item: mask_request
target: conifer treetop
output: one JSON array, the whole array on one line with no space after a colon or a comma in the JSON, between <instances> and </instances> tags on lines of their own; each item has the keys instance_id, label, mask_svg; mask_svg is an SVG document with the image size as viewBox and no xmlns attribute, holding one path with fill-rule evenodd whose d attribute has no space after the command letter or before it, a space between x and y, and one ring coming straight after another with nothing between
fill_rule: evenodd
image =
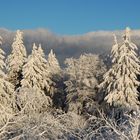
<instances>
[{"instance_id":1,"label":"conifer treetop","mask_svg":"<svg viewBox=\"0 0 140 140\"><path fill-rule=\"evenodd\" d=\"M50 71L52 74L56 74L60 72L61 70L60 66L55 54L51 48L50 54L49 52L48 57L48 64Z\"/></svg>"},{"instance_id":2,"label":"conifer treetop","mask_svg":"<svg viewBox=\"0 0 140 140\"><path fill-rule=\"evenodd\" d=\"M113 35L114 39L114 43L117 44L118 44L116 35L114 33Z\"/></svg>"},{"instance_id":3,"label":"conifer treetop","mask_svg":"<svg viewBox=\"0 0 140 140\"><path fill-rule=\"evenodd\" d=\"M112 63L115 63L117 60L118 55L119 51L118 52L119 46L116 35L114 34L113 33L114 41L114 45L112 47L111 53Z\"/></svg>"},{"instance_id":4,"label":"conifer treetop","mask_svg":"<svg viewBox=\"0 0 140 140\"><path fill-rule=\"evenodd\" d=\"M23 32L22 32L19 30L17 30L16 35L14 39L14 41L12 45L13 49L14 49L18 52L16 53L20 53L24 56L26 56L26 52L25 47L23 43Z\"/></svg>"},{"instance_id":5,"label":"conifer treetop","mask_svg":"<svg viewBox=\"0 0 140 140\"><path fill-rule=\"evenodd\" d=\"M127 28L126 26L125 33L123 36L124 41L130 41L131 37L131 33L130 35L131 30L128 26Z\"/></svg>"},{"instance_id":6,"label":"conifer treetop","mask_svg":"<svg viewBox=\"0 0 140 140\"><path fill-rule=\"evenodd\" d=\"M8 66L8 70L9 72L12 71L17 71L21 70L21 68L23 65L26 59L26 51L25 47L23 43L23 32L22 32L19 30L17 30L16 35L14 39L14 41L12 45L12 51L10 55L8 57L6 61Z\"/></svg>"}]
</instances>

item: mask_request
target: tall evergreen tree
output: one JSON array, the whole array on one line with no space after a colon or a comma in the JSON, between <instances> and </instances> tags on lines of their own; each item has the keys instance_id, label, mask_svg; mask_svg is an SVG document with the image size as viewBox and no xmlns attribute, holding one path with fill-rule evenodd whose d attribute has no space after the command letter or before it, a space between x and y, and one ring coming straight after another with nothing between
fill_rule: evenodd
<instances>
[{"instance_id":1,"label":"tall evergreen tree","mask_svg":"<svg viewBox=\"0 0 140 140\"><path fill-rule=\"evenodd\" d=\"M50 85L53 83L51 79L50 68L49 68L47 60L46 60L44 52L41 46L41 45L40 43L37 51L37 56L40 62L38 62L38 65L42 72L43 82L41 84L42 89L46 90L46 92L49 92L50 88Z\"/></svg>"},{"instance_id":2,"label":"tall evergreen tree","mask_svg":"<svg viewBox=\"0 0 140 140\"><path fill-rule=\"evenodd\" d=\"M40 107L38 108L43 108L43 106L50 106L51 104L51 99L49 95L45 93L46 89L48 91L50 87L49 86L49 82L51 82L51 81L48 76L49 76L47 70L47 61L46 61L44 53L40 45L38 49L34 43L33 46L32 54L28 56L27 63L23 66L23 70L22 75L23 73L23 79L21 80L21 84L20 93L26 94L25 95L25 96L21 94L19 98L23 99L26 95L27 99L29 97L27 96L32 97L34 96L34 101L33 101L31 106ZM34 95L27 95L29 94L33 94ZM40 100L41 98L42 100L42 101ZM27 101L25 100L24 100L25 102ZM41 103L41 107L40 105ZM35 93L32 93L33 92Z\"/></svg>"},{"instance_id":3,"label":"tall evergreen tree","mask_svg":"<svg viewBox=\"0 0 140 140\"><path fill-rule=\"evenodd\" d=\"M5 73L4 72L5 66L6 66L4 61L5 57L4 58L5 53L1 48L0 51L0 117L1 115L0 120L0 124L6 119L8 119L6 118L10 116L7 116L13 112L12 106L13 108L14 94L14 86L10 83L7 81L7 77ZM2 43L1 39L2 39L0 36L0 44L2 44Z\"/></svg>"},{"instance_id":4,"label":"tall evergreen tree","mask_svg":"<svg viewBox=\"0 0 140 140\"><path fill-rule=\"evenodd\" d=\"M53 101L53 105L57 108L63 108L65 105L64 106L65 102L64 104L65 100L64 102L65 98L64 87L64 78L63 71L62 71L58 61L55 54L51 48L50 54L49 52L48 57L48 70L49 70L52 82L50 86L50 93L52 97Z\"/></svg>"},{"instance_id":5,"label":"tall evergreen tree","mask_svg":"<svg viewBox=\"0 0 140 140\"><path fill-rule=\"evenodd\" d=\"M26 51L25 47L23 43L23 32L22 32L19 30L17 30L16 34L16 38L15 36L14 41L12 45L12 51L10 55L8 57L6 61L7 65L8 77L9 81L14 84L15 88L18 88L20 86L20 82L22 78L22 68L26 60Z\"/></svg>"},{"instance_id":6,"label":"tall evergreen tree","mask_svg":"<svg viewBox=\"0 0 140 140\"><path fill-rule=\"evenodd\" d=\"M33 87L34 89L34 87L40 89L40 90L44 90L44 88L50 89L49 88L49 74L48 70L47 61L45 58L45 55L41 47L41 45L39 45L38 49L37 47L34 43L33 46L32 54L28 56L27 63L23 66L23 70L22 75L23 73L23 80L22 78L21 83L22 87L26 87L29 88Z\"/></svg>"},{"instance_id":7,"label":"tall evergreen tree","mask_svg":"<svg viewBox=\"0 0 140 140\"><path fill-rule=\"evenodd\" d=\"M139 74L140 68L139 63L140 63L137 57L135 50L137 50L137 46L131 41L130 30L129 28L126 28L125 35L124 33L123 39L123 43L118 44L115 40L115 44L112 48L112 58L113 56L112 63L112 67L104 76L104 82L99 85L105 89L105 100L112 106L121 106L127 108L136 109L138 104L138 93L137 88L140 83L138 82L137 78L137 74Z\"/></svg>"}]
</instances>

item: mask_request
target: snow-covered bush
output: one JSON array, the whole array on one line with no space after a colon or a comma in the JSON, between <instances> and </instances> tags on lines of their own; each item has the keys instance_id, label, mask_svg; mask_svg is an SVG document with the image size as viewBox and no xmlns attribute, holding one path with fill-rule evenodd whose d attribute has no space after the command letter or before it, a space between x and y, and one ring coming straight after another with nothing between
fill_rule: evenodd
<instances>
[{"instance_id":1,"label":"snow-covered bush","mask_svg":"<svg viewBox=\"0 0 140 140\"><path fill-rule=\"evenodd\" d=\"M86 122L84 118L74 113L70 113L70 112L67 114L63 113L56 115L54 115L48 112L44 113L34 113L29 115L27 114L23 114L22 112L17 115L18 116L13 116L9 122L3 127L1 127L0 132L0 138L5 140L6 139L14 139L12 140L21 139L30 140L34 139L35 140L40 139L38 140L55 139L62 139L66 140L72 138L76 138L80 137L80 132L84 127ZM57 111L58 110L54 111L57 112Z\"/></svg>"},{"instance_id":2,"label":"snow-covered bush","mask_svg":"<svg viewBox=\"0 0 140 140\"><path fill-rule=\"evenodd\" d=\"M126 112L123 117L119 118L119 120L115 120L112 116L112 118L106 116L102 111L98 110L99 114L99 116L98 117L94 116L89 117L86 121L86 125L83 130L82 129L81 136L82 136L84 140L90 139L107 140L139 140L140 138L140 122L139 120L140 114L138 113L132 116Z\"/></svg>"},{"instance_id":3,"label":"snow-covered bush","mask_svg":"<svg viewBox=\"0 0 140 140\"><path fill-rule=\"evenodd\" d=\"M34 88L21 88L19 92L17 94L17 104L22 111L24 108L24 113L27 114L39 113L44 112L48 110L48 108L52 106L52 101L50 97L45 95L44 92L38 89Z\"/></svg>"},{"instance_id":4,"label":"snow-covered bush","mask_svg":"<svg viewBox=\"0 0 140 140\"><path fill-rule=\"evenodd\" d=\"M103 112L98 110L99 116L97 117L93 115L89 116L89 118L87 119L73 112L63 113L65 112L60 112L56 109L54 114L48 112L42 113L34 113L29 115L22 112L15 116L8 121L5 126L1 127L0 132L0 138L5 140L6 139L14 139L12 140L19 139L32 140L32 139L36 140L57 139L62 139L66 140L70 139L77 140L87 140L93 139L104 140L102 139L109 140L139 140L140 138L140 129L139 114L136 114L132 116L127 114L125 114L122 119L121 117L118 121L113 118L108 118Z\"/></svg>"}]
</instances>

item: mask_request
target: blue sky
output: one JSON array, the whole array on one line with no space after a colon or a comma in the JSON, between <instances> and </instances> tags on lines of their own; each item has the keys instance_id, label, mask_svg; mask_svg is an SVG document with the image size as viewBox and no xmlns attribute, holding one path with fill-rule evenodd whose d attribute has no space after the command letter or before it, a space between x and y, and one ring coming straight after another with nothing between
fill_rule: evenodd
<instances>
[{"instance_id":1,"label":"blue sky","mask_svg":"<svg viewBox=\"0 0 140 140\"><path fill-rule=\"evenodd\" d=\"M49 29L49 30L58 34L80 34L92 31L103 30L111 30L124 29L127 25L134 29L140 29L140 0L0 0L0 27L8 28L12 30L21 29L26 29L45 28Z\"/></svg>"}]
</instances>

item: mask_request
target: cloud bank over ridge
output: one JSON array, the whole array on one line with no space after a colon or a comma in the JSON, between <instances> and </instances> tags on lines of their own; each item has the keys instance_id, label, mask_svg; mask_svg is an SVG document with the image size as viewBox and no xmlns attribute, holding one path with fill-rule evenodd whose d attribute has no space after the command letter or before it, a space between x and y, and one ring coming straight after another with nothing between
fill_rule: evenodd
<instances>
[{"instance_id":1,"label":"cloud bank over ridge","mask_svg":"<svg viewBox=\"0 0 140 140\"><path fill-rule=\"evenodd\" d=\"M116 34L118 40L121 40L121 36L123 35L123 31L102 31L90 32L85 34L79 35L65 35L61 36L51 32L46 29L43 29L39 28L41 29L29 30L23 30L24 36L24 43L28 52L29 53L30 53L32 48L32 44L34 43L38 44L41 43L42 47L44 50L46 55L49 53L50 49L53 49L57 56L57 57L61 62L62 63L66 57L76 57L80 55L81 54L86 53L101 54L99 55L105 54L109 52L112 46L113 42L113 34ZM8 55L11 49L11 45L13 41L15 33L15 32L5 29L1 28L0 31L0 37L1 35L3 39L3 43L2 47ZM140 30L132 30L132 39L135 44L138 45L139 48L140 44Z\"/></svg>"}]
</instances>

